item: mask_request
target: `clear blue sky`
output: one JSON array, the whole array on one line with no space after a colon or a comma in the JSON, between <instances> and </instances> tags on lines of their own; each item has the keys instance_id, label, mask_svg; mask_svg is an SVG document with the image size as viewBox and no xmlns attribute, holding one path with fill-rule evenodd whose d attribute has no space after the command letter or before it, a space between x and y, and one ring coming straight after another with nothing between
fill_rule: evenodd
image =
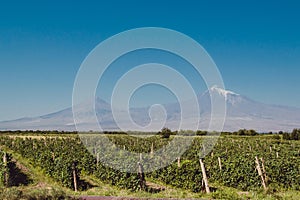
<instances>
[{"instance_id":1,"label":"clear blue sky","mask_svg":"<svg viewBox=\"0 0 300 200\"><path fill-rule=\"evenodd\" d=\"M300 107L300 90L299 86L300 72L300 5L299 1L189 1L164 1L160 0L142 1L137 1L74 1L13 1L1 2L0 9L0 120L6 120L49 113L71 106L73 82L81 63L86 56L98 43L115 34L128 29L151 26L170 28L186 34L202 44L217 64L224 80L226 88L245 95L262 102Z\"/></svg>"}]
</instances>

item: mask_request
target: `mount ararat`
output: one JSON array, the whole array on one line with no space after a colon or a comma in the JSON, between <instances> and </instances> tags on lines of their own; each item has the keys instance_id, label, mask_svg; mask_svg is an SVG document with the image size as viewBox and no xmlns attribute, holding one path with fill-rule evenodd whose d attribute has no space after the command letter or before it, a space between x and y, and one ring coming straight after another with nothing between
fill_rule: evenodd
<instances>
[{"instance_id":1,"label":"mount ararat","mask_svg":"<svg viewBox=\"0 0 300 200\"><path fill-rule=\"evenodd\" d=\"M224 131L236 131L240 129L253 129L259 132L280 131L291 131L295 128L300 128L300 108L265 104L253 100L245 96L226 90L217 87L213 87L197 97L200 108L200 114L199 129L206 130L210 119L211 101L211 96L215 94L217 98L225 98L226 104L226 115L224 127ZM0 130L60 130L69 131L76 130L73 117L72 107L57 112L36 117L29 117L8 121L0 122ZM119 130L114 119L112 114L111 105L100 98L98 96L95 101L95 109L98 120L103 130ZM177 129L181 119L181 114L180 105L178 102L163 105L165 110L166 118L166 122L165 126L172 129ZM150 123L151 119L149 115L149 106L142 108L130 108L130 114L133 121L139 125L144 126ZM85 120L80 126L87 131L97 129L90 121L92 116L90 112L85 109L92 101L88 101L78 105L76 110L80 110L81 114ZM159 114L156 119L152 116L153 123L160 120ZM128 121L120 119L122 124L127 124ZM125 129L134 131L134 128L129 126ZM188 117L193 117L193 115Z\"/></svg>"}]
</instances>

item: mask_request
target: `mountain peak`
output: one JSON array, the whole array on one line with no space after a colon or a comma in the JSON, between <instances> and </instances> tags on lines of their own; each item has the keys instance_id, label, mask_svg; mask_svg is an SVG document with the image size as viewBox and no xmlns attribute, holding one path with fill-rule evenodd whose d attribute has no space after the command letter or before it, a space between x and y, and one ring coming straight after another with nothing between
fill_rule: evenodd
<instances>
[{"instance_id":1,"label":"mountain peak","mask_svg":"<svg viewBox=\"0 0 300 200\"><path fill-rule=\"evenodd\" d=\"M226 90L215 85L208 90L211 92L216 92L220 95L224 96L225 98L229 95L240 95L238 94L228 90Z\"/></svg>"}]
</instances>

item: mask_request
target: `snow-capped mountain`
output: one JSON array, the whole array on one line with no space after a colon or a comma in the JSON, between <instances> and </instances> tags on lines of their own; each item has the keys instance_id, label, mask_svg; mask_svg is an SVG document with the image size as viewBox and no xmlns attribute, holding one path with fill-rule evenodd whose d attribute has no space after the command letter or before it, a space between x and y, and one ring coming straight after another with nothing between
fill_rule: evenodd
<instances>
[{"instance_id":1,"label":"snow-capped mountain","mask_svg":"<svg viewBox=\"0 0 300 200\"><path fill-rule=\"evenodd\" d=\"M224 131L235 131L243 128L250 129L254 129L261 132L277 131L281 130L286 131L291 131L292 129L300 127L300 109L291 107L264 104L253 100L249 98L231 91L222 89L215 86L198 96L198 101L200 109L200 114L199 129L207 129L210 120L211 106L211 101L212 97L225 100L226 104L226 115ZM75 130L72 108L68 108L51 114L44 115L39 117L25 118L10 121L0 122L0 130ZM152 118L154 126L149 127L149 131L159 129L165 116L166 123L162 125L174 129L178 129L181 118L181 111L179 102L163 105L164 111L160 108L156 108L160 114L151 113L150 107L138 108L130 108L130 115L133 121L138 125L145 126L149 124ZM95 107L97 118L103 130L118 130L118 128L112 114L111 105L100 98L96 98L95 103ZM76 106L76 110L84 120L80 125L81 129L87 130L96 130L95 124L91 123L92 114L87 108L93 101L88 101ZM118 122L120 124L128 130L135 130L135 127L131 125L126 117L122 118L123 111L116 112L121 116ZM193 121L195 116L192 112L186 116L188 121ZM183 105L191 105L189 101L180 103ZM188 130L188 126L183 128Z\"/></svg>"},{"instance_id":2,"label":"snow-capped mountain","mask_svg":"<svg viewBox=\"0 0 300 200\"><path fill-rule=\"evenodd\" d=\"M210 95L222 96L226 101L226 117L224 129L230 131L236 130L244 128L249 129L254 129L258 131L277 131L281 130L285 131L289 131L300 126L300 109L291 107L265 104L255 101L245 96L229 91L217 87L213 87L200 96L199 99L200 105L203 105L204 109L202 112L209 115L210 111Z\"/></svg>"}]
</instances>

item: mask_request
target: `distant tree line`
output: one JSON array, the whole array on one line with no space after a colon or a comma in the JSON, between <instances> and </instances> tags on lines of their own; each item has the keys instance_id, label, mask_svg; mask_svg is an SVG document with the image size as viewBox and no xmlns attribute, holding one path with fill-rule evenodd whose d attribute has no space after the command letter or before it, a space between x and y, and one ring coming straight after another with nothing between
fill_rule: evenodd
<instances>
[{"instance_id":1,"label":"distant tree line","mask_svg":"<svg viewBox=\"0 0 300 200\"><path fill-rule=\"evenodd\" d=\"M155 133L153 132L147 132L141 133L142 132L137 132L109 131L103 131L102 133L107 135L114 134L119 134L142 135L140 134L149 135L157 134L159 135L163 138L168 138L172 135L192 136L196 135L197 136L202 136L220 134L217 132L210 132L203 130L191 131L193 130L187 130L173 131L167 127L163 127L160 131ZM280 139L281 138L285 140L300 140L300 129L295 129L290 133L281 131L277 132L259 133L252 129L246 130L248 129L240 129L240 130L232 132L221 132L221 135L247 136L266 135L273 135L275 140L276 139ZM16 130L12 131L10 130L4 131L0 131L0 134L20 134L20 135L24 134L24 135L28 134L32 135L53 134L78 134L78 132L76 131L69 131L47 130L28 130L24 131L20 130ZM95 132L91 130L92 131L83 132L81 133L94 134L98 134L100 133L95 131Z\"/></svg>"},{"instance_id":2,"label":"distant tree line","mask_svg":"<svg viewBox=\"0 0 300 200\"><path fill-rule=\"evenodd\" d=\"M254 131L256 130L250 129L251 130L244 129L240 129L240 130L232 132L223 132L220 134L225 135L230 135L245 136L253 136L258 135L258 132Z\"/></svg>"},{"instance_id":3,"label":"distant tree line","mask_svg":"<svg viewBox=\"0 0 300 200\"><path fill-rule=\"evenodd\" d=\"M291 133L287 133L287 132L282 133L283 137L283 139L288 140L300 140L300 129L294 129Z\"/></svg>"}]
</instances>

